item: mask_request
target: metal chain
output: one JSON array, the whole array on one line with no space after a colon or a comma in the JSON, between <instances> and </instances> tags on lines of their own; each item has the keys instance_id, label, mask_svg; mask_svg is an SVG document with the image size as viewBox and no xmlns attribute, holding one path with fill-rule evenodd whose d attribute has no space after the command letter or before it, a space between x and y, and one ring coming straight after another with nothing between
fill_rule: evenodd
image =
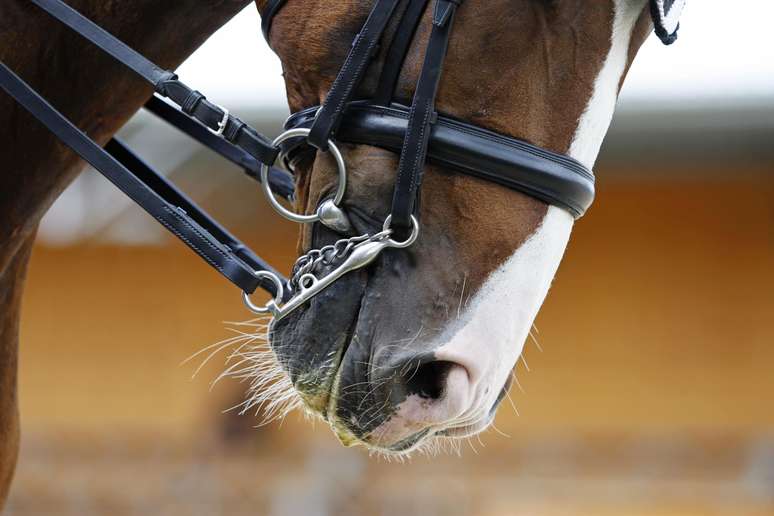
<instances>
[{"instance_id":1,"label":"metal chain","mask_svg":"<svg viewBox=\"0 0 774 516\"><path fill-rule=\"evenodd\" d=\"M411 246L416 240L419 234L419 226L416 218L412 217L413 231L405 241L396 241L391 238L390 215L384 223L381 231L372 235L363 235L343 239L320 249L314 249L299 257L294 266L290 281L284 286L277 275L265 271L257 272L256 275L274 282L277 287L277 295L263 307L253 304L248 294L243 291L243 299L248 308L259 314L271 314L273 318L272 325L303 305L347 273L363 268L374 261L385 248L401 249ZM293 293L285 301L284 290L285 286ZM332 266L331 270L317 271L323 264Z\"/></svg>"},{"instance_id":2,"label":"metal chain","mask_svg":"<svg viewBox=\"0 0 774 516\"><path fill-rule=\"evenodd\" d=\"M304 275L317 270L320 265L330 265L337 258L346 256L353 246L368 239L370 237L366 234L358 236L339 240L333 244L325 246L319 249L313 249L298 258L293 267L291 277L288 283L291 289L294 291L298 290L300 278Z\"/></svg>"},{"instance_id":3,"label":"metal chain","mask_svg":"<svg viewBox=\"0 0 774 516\"><path fill-rule=\"evenodd\" d=\"M336 261L347 257L355 246L364 242L380 240L390 235L389 232L382 231L373 235L364 234L362 235L338 240L333 244L325 246L319 249L313 249L298 258L293 267L291 277L287 284L292 291L297 291L300 286L299 282L304 275L311 274L318 270L320 266L328 266L333 265Z\"/></svg>"}]
</instances>

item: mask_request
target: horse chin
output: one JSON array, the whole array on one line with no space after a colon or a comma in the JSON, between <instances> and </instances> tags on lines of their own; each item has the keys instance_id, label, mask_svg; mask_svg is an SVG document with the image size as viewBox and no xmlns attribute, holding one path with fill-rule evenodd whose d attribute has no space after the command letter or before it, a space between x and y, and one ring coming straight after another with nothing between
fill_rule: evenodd
<instances>
[{"instance_id":1,"label":"horse chin","mask_svg":"<svg viewBox=\"0 0 774 516\"><path fill-rule=\"evenodd\" d=\"M353 330L357 323L361 302L366 286L365 275L355 273L345 276L310 301L308 305L297 310L275 324L270 336L270 343L278 362L290 379L294 388L309 410L327 420L331 401L331 394L335 389L345 354L352 340Z\"/></svg>"},{"instance_id":2,"label":"horse chin","mask_svg":"<svg viewBox=\"0 0 774 516\"><path fill-rule=\"evenodd\" d=\"M381 382L373 376L384 364L378 357L391 346L379 345L384 336L384 312L389 304L384 304L384 290L385 270L395 271L396 265L388 254L384 263L369 271L359 271L344 276L301 308L275 324L270 341L276 357L308 410L326 420L344 446L362 445L374 453L397 456L407 455L438 439L445 440L470 437L489 427L509 385L508 380L489 410L481 406L479 418L456 427L444 424L420 425L411 433L403 431L384 431L401 422L393 417L400 413L401 404L412 396L403 389L393 389L391 382ZM437 346L431 343L415 342L412 356L433 360L437 358ZM467 371L463 368L457 372L467 378ZM392 258L402 258L396 254Z\"/></svg>"},{"instance_id":3,"label":"horse chin","mask_svg":"<svg viewBox=\"0 0 774 516\"><path fill-rule=\"evenodd\" d=\"M335 414L335 394L345 356L355 336L370 275L366 268L343 275L327 288L315 296L306 304L273 325L269 340L277 361L288 376L307 409L326 420L330 420L329 413ZM348 213L357 234L372 234L379 230L377 223L353 210ZM334 242L343 237L321 225L315 225L312 247L319 249ZM317 271L322 275L329 273L333 266L327 270Z\"/></svg>"}]
</instances>

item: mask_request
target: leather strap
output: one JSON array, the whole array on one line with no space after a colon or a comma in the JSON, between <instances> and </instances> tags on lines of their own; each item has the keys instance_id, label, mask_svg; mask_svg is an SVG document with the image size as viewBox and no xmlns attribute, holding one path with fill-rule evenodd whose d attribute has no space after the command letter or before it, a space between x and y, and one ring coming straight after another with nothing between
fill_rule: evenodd
<instances>
[{"instance_id":1,"label":"leather strap","mask_svg":"<svg viewBox=\"0 0 774 516\"><path fill-rule=\"evenodd\" d=\"M155 85L156 92L168 98L180 106L183 112L217 134L221 134L225 139L243 150L260 162L270 165L274 163L278 154L270 141L238 118L231 115L223 108L209 101L199 92L190 88L175 78L170 78Z\"/></svg>"},{"instance_id":2,"label":"leather strap","mask_svg":"<svg viewBox=\"0 0 774 516\"><path fill-rule=\"evenodd\" d=\"M222 108L210 102L200 93L190 88L178 80L175 73L162 69L97 25L59 0L30 0L35 4L135 72L153 85L157 93L169 98L183 109L185 113L245 151L260 162L272 165L277 156L277 151L272 146L270 141Z\"/></svg>"},{"instance_id":3,"label":"leather strap","mask_svg":"<svg viewBox=\"0 0 774 516\"><path fill-rule=\"evenodd\" d=\"M377 53L380 39L400 0L377 0L365 23L357 36L345 61L327 95L308 136L310 144L321 150L328 150L328 140L334 137L341 121L341 117L346 106L352 99L368 65Z\"/></svg>"},{"instance_id":4,"label":"leather strap","mask_svg":"<svg viewBox=\"0 0 774 516\"><path fill-rule=\"evenodd\" d=\"M443 68L443 64L448 46L455 12L460 0L436 0L433 16L433 24L421 73L418 81L409 116L409 121L400 157L396 179L391 212L392 220L392 228L397 232L397 238L401 238L411 231L411 218L414 214L424 170L431 125L434 121L435 113L435 100Z\"/></svg>"},{"instance_id":5,"label":"leather strap","mask_svg":"<svg viewBox=\"0 0 774 516\"><path fill-rule=\"evenodd\" d=\"M223 138L218 137L206 128L158 96L154 96L143 106L147 110L176 128L187 134L205 146L216 152L233 163L241 167L247 176L260 182L260 165L257 160L242 149L234 145ZM272 167L269 174L269 180L273 191L291 203L294 198L294 181L291 175L283 170Z\"/></svg>"},{"instance_id":6,"label":"leather strap","mask_svg":"<svg viewBox=\"0 0 774 516\"><path fill-rule=\"evenodd\" d=\"M58 138L92 166L221 274L245 292L252 293L259 285L275 295L275 287L268 282L257 279L254 274L255 270L273 270L259 260L253 260L242 244L229 235L174 187L131 154L119 143L111 143L111 149L117 152L117 159L83 133L0 61L0 87L4 90ZM138 172L134 173L125 165L137 166ZM257 269L242 260L246 255ZM227 240L221 241L211 231L218 233ZM171 194L170 199L164 199L164 193ZM156 192L147 182L159 188ZM194 211L190 215L186 209ZM229 244L236 245L233 250Z\"/></svg>"},{"instance_id":7,"label":"leather strap","mask_svg":"<svg viewBox=\"0 0 774 516\"><path fill-rule=\"evenodd\" d=\"M374 98L375 104L388 106L392 100L404 62L423 14L429 0L408 0L408 5L403 15L398 29L390 44L380 76Z\"/></svg>"},{"instance_id":8,"label":"leather strap","mask_svg":"<svg viewBox=\"0 0 774 516\"><path fill-rule=\"evenodd\" d=\"M594 174L580 163L568 156L552 152L517 139L490 131L471 124L438 114L436 122L431 126L427 157L429 162L462 173L500 184L566 210L577 218L581 217L594 200ZM337 139L349 143L375 146L394 152L401 150L408 125L409 108L395 103L388 107L374 105L366 100L349 104ZM286 129L311 126L317 106L293 114L284 125ZM302 137L288 142L283 146L282 153L286 161L292 161L296 155L309 149Z\"/></svg>"},{"instance_id":9,"label":"leather strap","mask_svg":"<svg viewBox=\"0 0 774 516\"><path fill-rule=\"evenodd\" d=\"M126 66L131 69L154 85L175 76L175 74L156 65L93 22L60 0L30 0L36 5L98 47Z\"/></svg>"},{"instance_id":10,"label":"leather strap","mask_svg":"<svg viewBox=\"0 0 774 516\"><path fill-rule=\"evenodd\" d=\"M282 277L277 271L257 255L248 247L226 229L166 178L154 170L120 141L114 137L105 147L106 151L135 175L141 181L170 204L174 205L200 226L219 243L223 245L240 260L246 264L253 271L269 271ZM276 287L272 281L263 281L259 286L276 296Z\"/></svg>"}]
</instances>

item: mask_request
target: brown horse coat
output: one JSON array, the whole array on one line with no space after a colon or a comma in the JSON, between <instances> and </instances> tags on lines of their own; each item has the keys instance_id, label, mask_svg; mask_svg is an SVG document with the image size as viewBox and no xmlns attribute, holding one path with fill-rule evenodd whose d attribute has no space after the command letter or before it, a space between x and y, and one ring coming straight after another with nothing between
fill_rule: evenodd
<instances>
[{"instance_id":1,"label":"brown horse coat","mask_svg":"<svg viewBox=\"0 0 774 516\"><path fill-rule=\"evenodd\" d=\"M83 163L5 94L0 94L0 127L7 128L0 140L0 155L3 161L0 171L0 331L0 508L5 500L14 469L19 439L17 381L17 363L19 312L25 271L38 222L47 209L82 168ZM105 143L151 95L151 88L123 67L29 2L21 0L3 0L0 4L0 59L99 143ZM129 0L121 2L103 2L95 0L70 0L69 4L160 65L174 69L210 35L248 4L251 0L183 0L172 2L152 0Z\"/></svg>"}]
</instances>

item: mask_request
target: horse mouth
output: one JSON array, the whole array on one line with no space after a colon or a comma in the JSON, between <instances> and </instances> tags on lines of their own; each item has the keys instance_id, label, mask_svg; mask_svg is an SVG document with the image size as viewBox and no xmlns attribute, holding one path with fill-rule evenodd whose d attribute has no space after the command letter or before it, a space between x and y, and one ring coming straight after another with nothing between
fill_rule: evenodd
<instances>
[{"instance_id":1,"label":"horse mouth","mask_svg":"<svg viewBox=\"0 0 774 516\"><path fill-rule=\"evenodd\" d=\"M270 333L269 341L277 361L291 381L293 387L309 411L331 423L330 414L334 414L339 380L345 357L355 335L367 284L368 272L356 271L342 277L303 306L274 324Z\"/></svg>"},{"instance_id":2,"label":"horse mouth","mask_svg":"<svg viewBox=\"0 0 774 516\"><path fill-rule=\"evenodd\" d=\"M273 326L269 341L275 357L307 411L326 421L345 446L361 445L377 453L408 454L436 436L441 438L466 437L484 429L491 421L483 411L480 420L462 419L451 411L476 411L475 407L465 405L474 403L469 372L463 364L439 358L435 352L441 341L432 332L419 338L423 328L443 323L446 312L439 310L416 310L416 306L433 307L438 294L431 290L419 291L417 298L408 303L400 293L405 285L416 283L417 268L412 254L388 249L370 266L347 273ZM313 239L314 245L327 244L337 237L320 230ZM441 269L431 273L431 279L449 272ZM373 228L363 227L363 234Z\"/></svg>"}]
</instances>

